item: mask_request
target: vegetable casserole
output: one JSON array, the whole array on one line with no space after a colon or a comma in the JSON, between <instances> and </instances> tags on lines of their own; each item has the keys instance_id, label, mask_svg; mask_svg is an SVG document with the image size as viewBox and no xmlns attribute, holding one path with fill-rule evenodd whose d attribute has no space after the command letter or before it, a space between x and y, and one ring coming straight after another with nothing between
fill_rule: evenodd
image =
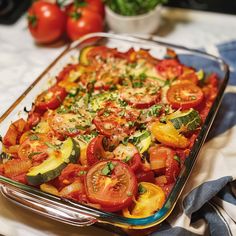
<instances>
[{"instance_id":1,"label":"vegetable casserole","mask_svg":"<svg viewBox=\"0 0 236 236\"><path fill-rule=\"evenodd\" d=\"M56 82L47 90L38 95L28 115L27 120L21 119L14 121L9 127L3 138L3 152L1 153L0 174L19 182L39 188L43 191L111 212L116 212L128 218L142 218L152 215L162 207L173 186L201 128L216 97L218 90L218 79L215 73L208 74L201 70L197 70L181 63L174 51L168 49L164 60L152 56L148 50L131 48L125 52L121 52L116 49L103 46L90 46L84 48L81 52L77 63L66 65L56 77Z\"/></svg>"}]
</instances>

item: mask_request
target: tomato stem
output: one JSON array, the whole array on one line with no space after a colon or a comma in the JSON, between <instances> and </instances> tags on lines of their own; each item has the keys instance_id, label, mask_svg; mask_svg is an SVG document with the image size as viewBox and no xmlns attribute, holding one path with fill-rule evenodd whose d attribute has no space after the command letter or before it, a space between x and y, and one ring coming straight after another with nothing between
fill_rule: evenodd
<instances>
[{"instance_id":1,"label":"tomato stem","mask_svg":"<svg viewBox=\"0 0 236 236\"><path fill-rule=\"evenodd\" d=\"M37 23L37 17L34 15L29 15L28 13L27 18L29 23L32 27L36 27Z\"/></svg>"},{"instance_id":2,"label":"tomato stem","mask_svg":"<svg viewBox=\"0 0 236 236\"><path fill-rule=\"evenodd\" d=\"M76 11L75 11L71 13L70 12L70 17L75 20L77 20L81 17L81 13L80 13Z\"/></svg>"}]
</instances>

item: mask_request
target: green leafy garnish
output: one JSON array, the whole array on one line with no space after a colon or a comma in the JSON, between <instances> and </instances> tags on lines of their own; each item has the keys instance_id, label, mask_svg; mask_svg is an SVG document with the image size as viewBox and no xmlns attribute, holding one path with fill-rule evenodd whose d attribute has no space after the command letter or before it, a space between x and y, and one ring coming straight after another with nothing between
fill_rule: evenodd
<instances>
[{"instance_id":1,"label":"green leafy garnish","mask_svg":"<svg viewBox=\"0 0 236 236\"><path fill-rule=\"evenodd\" d=\"M168 1L166 0L131 0L105 0L105 4L109 6L113 11L121 15L127 16L131 16L143 14L148 12L153 9L159 4L165 3Z\"/></svg>"},{"instance_id":2,"label":"green leafy garnish","mask_svg":"<svg viewBox=\"0 0 236 236\"><path fill-rule=\"evenodd\" d=\"M101 171L102 175L106 175L104 176L110 175L112 171L115 167L113 163L112 162L108 162L102 169Z\"/></svg>"},{"instance_id":3,"label":"green leafy garnish","mask_svg":"<svg viewBox=\"0 0 236 236\"><path fill-rule=\"evenodd\" d=\"M28 157L30 159L32 159L33 156L41 154L43 152L33 152L29 154Z\"/></svg>"},{"instance_id":4,"label":"green leafy garnish","mask_svg":"<svg viewBox=\"0 0 236 236\"><path fill-rule=\"evenodd\" d=\"M175 160L179 163L180 163L180 159L179 156L175 155L174 157L174 161Z\"/></svg>"},{"instance_id":5,"label":"green leafy garnish","mask_svg":"<svg viewBox=\"0 0 236 236\"><path fill-rule=\"evenodd\" d=\"M35 134L34 134L29 137L30 141L40 140L39 139L39 137Z\"/></svg>"},{"instance_id":6,"label":"green leafy garnish","mask_svg":"<svg viewBox=\"0 0 236 236\"><path fill-rule=\"evenodd\" d=\"M143 194L147 192L147 189L141 184L139 184L138 188L138 192L139 194Z\"/></svg>"}]
</instances>

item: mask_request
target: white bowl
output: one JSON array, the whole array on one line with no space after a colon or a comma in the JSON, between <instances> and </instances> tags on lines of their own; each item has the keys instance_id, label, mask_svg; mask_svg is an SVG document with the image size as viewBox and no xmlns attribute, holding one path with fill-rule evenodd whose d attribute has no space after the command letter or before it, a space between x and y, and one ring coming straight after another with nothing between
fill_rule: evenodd
<instances>
[{"instance_id":1,"label":"white bowl","mask_svg":"<svg viewBox=\"0 0 236 236\"><path fill-rule=\"evenodd\" d=\"M114 12L108 7L106 6L105 10L106 12L106 20L108 25L111 30L117 33L141 34L150 34L155 32L158 28L160 24L161 9L161 5L156 5L158 6L154 9L145 14L134 16L125 16L118 14Z\"/></svg>"}]
</instances>

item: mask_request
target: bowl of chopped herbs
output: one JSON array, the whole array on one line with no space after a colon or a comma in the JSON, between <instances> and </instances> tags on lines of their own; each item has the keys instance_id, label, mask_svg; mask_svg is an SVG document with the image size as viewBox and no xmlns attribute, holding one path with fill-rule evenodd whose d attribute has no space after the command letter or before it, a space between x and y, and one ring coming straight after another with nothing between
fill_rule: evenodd
<instances>
[{"instance_id":1,"label":"bowl of chopped herbs","mask_svg":"<svg viewBox=\"0 0 236 236\"><path fill-rule=\"evenodd\" d=\"M167 0L109 0L105 0L106 8L106 15L107 23L110 29L115 32L118 33L141 34L150 34L155 32L160 24L161 9L161 5L167 2Z\"/></svg>"}]
</instances>

